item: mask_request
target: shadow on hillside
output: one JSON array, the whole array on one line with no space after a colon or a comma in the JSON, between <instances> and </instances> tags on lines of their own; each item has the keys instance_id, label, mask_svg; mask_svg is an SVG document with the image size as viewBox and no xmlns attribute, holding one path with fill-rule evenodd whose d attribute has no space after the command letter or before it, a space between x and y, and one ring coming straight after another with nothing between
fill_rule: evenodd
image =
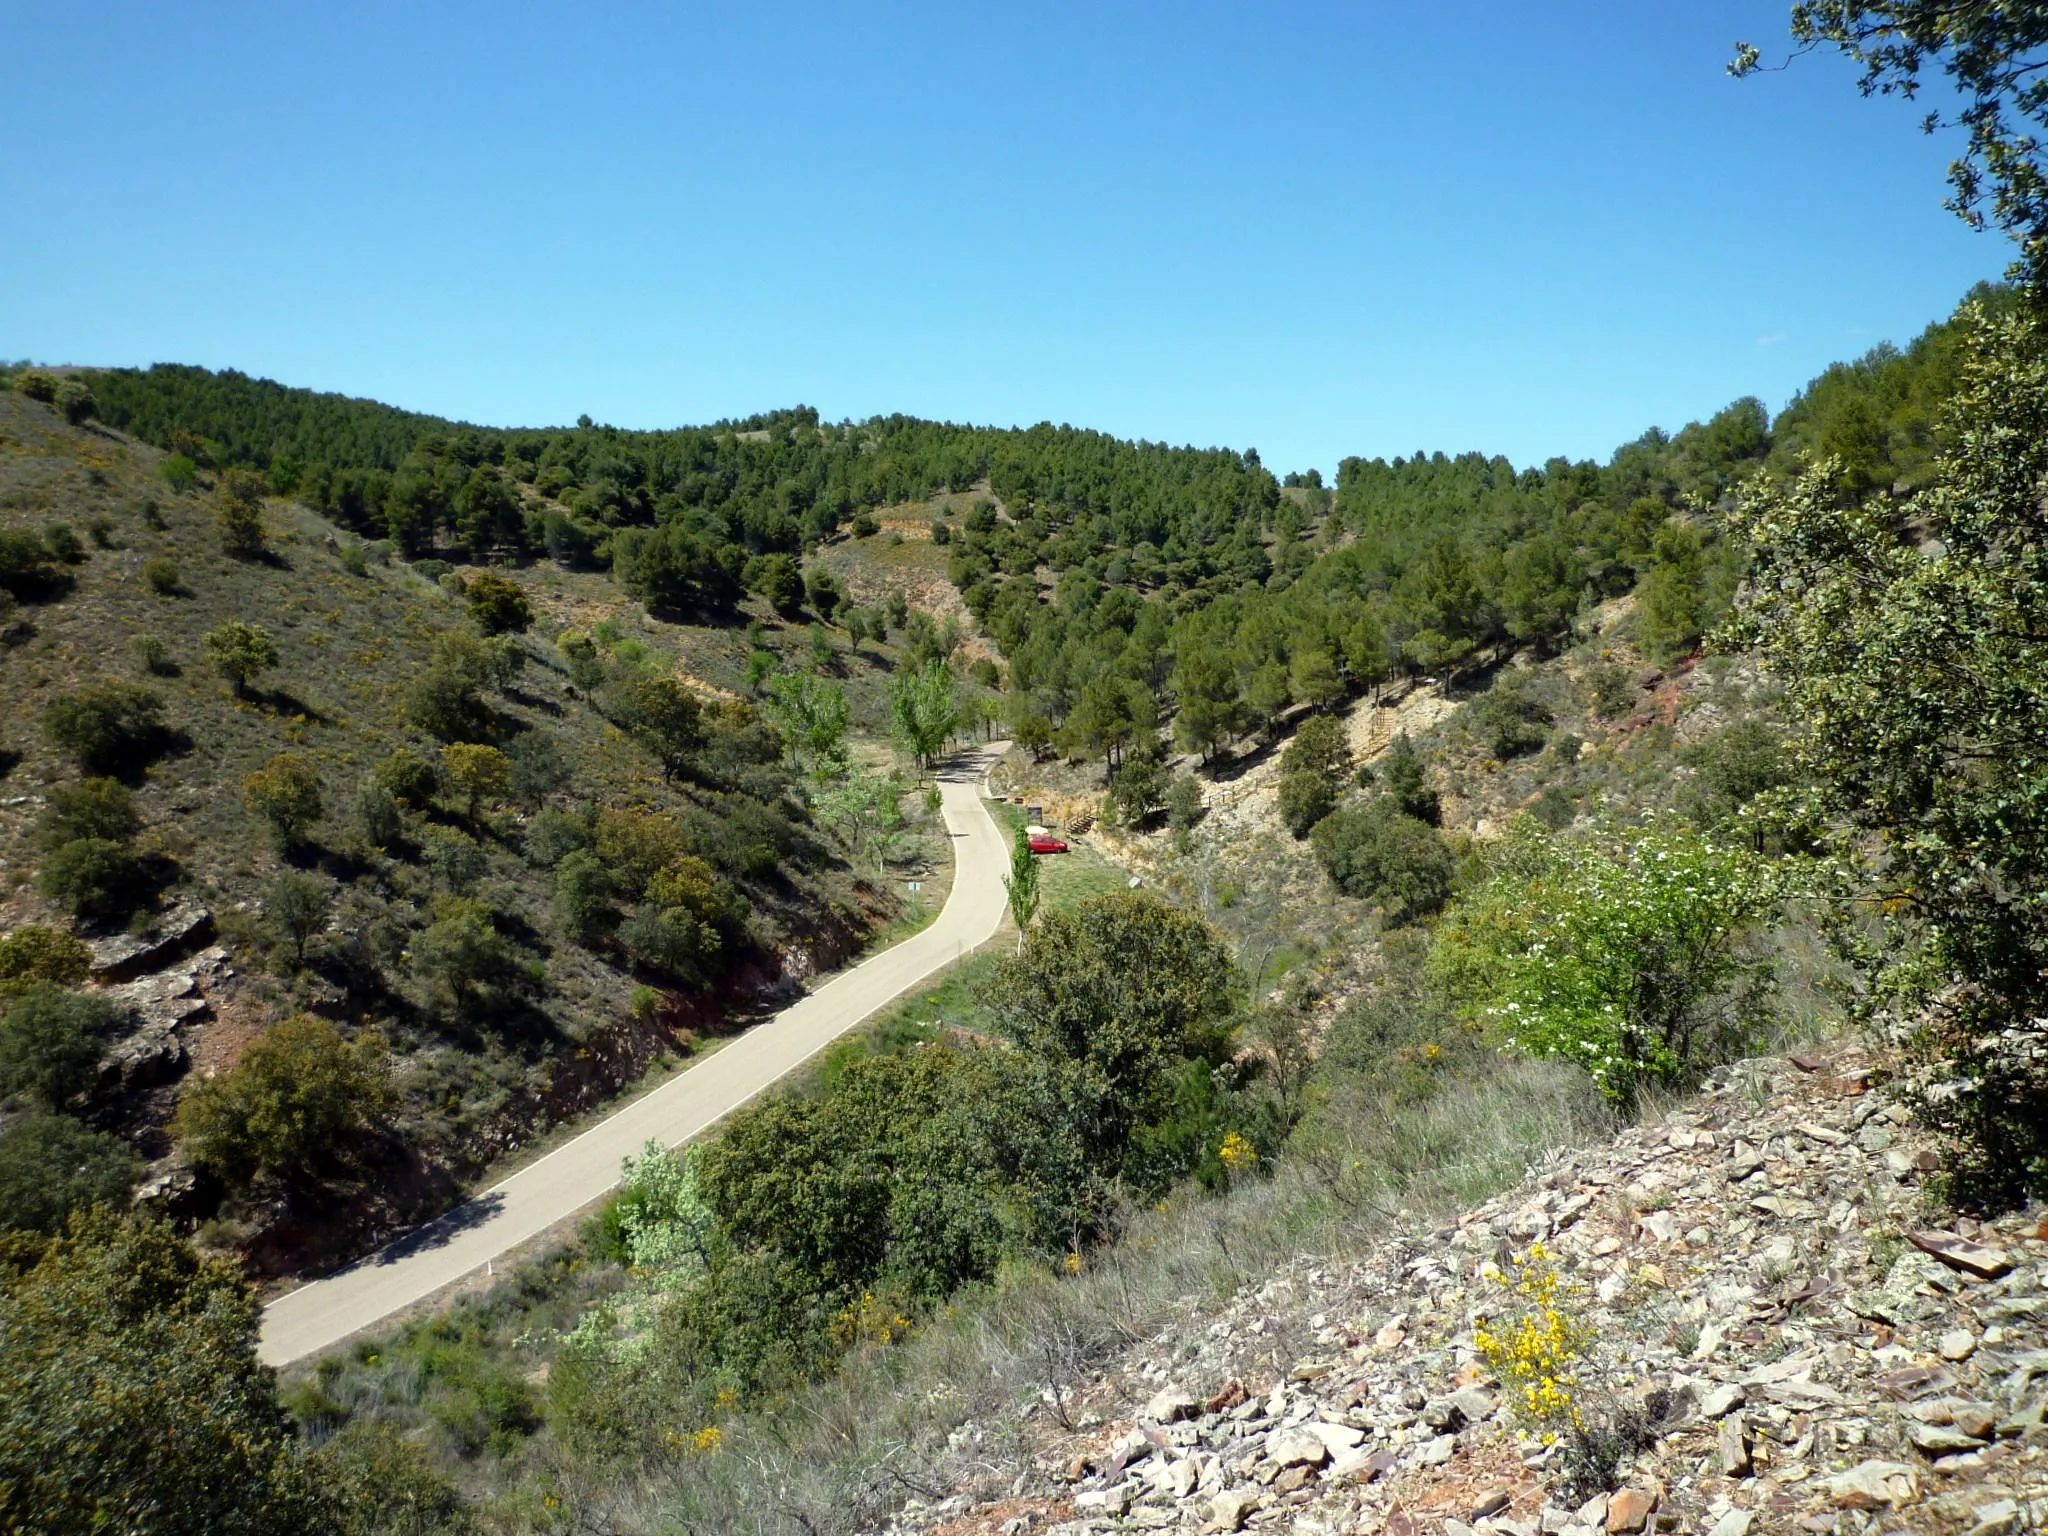
<instances>
[{"instance_id":1,"label":"shadow on hillside","mask_svg":"<svg viewBox=\"0 0 2048 1536\"><path fill-rule=\"evenodd\" d=\"M333 718L317 707L285 689L279 688L249 693L249 698L281 716L302 718L307 723L321 725L333 725Z\"/></svg>"}]
</instances>

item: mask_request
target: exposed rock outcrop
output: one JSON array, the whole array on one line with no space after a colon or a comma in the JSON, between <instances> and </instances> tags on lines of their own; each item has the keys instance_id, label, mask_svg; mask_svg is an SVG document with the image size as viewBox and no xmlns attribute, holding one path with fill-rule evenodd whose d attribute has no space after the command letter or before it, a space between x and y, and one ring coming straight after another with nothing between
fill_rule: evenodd
<instances>
[{"instance_id":1,"label":"exposed rock outcrop","mask_svg":"<svg viewBox=\"0 0 2048 1536\"><path fill-rule=\"evenodd\" d=\"M1386 1239L1345 1270L1300 1261L1210 1317L1199 1313L1132 1351L1057 1417L1044 1402L1022 1408L1037 1450L1024 1474L993 1485L974 1476L1004 1429L972 1424L957 1433L952 1497L904 1510L890 1530L927 1536L1069 1536L1129 1529L1467 1536L1585 1536L1621 1532L2025 1532L2048 1518L2048 1224L2038 1212L1984 1224L1936 1219L1921 1183L1933 1166L1930 1144L1905 1110L1870 1091L1863 1072L1771 1060L1724 1072L1693 1108L1575 1154L1448 1227ZM1491 1270L1541 1239L1562 1277L1564 1304L1596 1340L1581 1375L1589 1406L1626 1409L1639 1434L1610 1491L1568 1497L1565 1449L1528 1431L1474 1339L1475 1328L1505 1303Z\"/></svg>"}]
</instances>

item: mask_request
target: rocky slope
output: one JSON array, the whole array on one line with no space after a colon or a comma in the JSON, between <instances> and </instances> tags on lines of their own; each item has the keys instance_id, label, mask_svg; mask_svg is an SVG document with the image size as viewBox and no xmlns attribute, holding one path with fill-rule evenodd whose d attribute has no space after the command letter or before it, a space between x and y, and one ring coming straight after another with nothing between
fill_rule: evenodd
<instances>
[{"instance_id":1,"label":"rocky slope","mask_svg":"<svg viewBox=\"0 0 2048 1536\"><path fill-rule=\"evenodd\" d=\"M1434 1231L1409 1222L1346 1269L1300 1261L1214 1312L1191 1302L1179 1324L1135 1346L1082 1392L1020 1405L1036 1454L1021 1475L1001 1452L1015 1426L971 1423L954 1435L944 1497L904 1508L892 1536L1069 1536L1117 1530L1590 1536L1599 1532L1936 1532L2002 1536L2048 1524L2048 1221L2038 1211L1981 1224L1941 1211L1925 1185L1936 1159L1909 1112L1873 1089L1869 1063L1792 1058L1748 1062L1719 1074L1697 1101L1595 1147L1560 1154L1516 1189ZM1609 1492L1570 1492L1566 1450L1526 1430L1473 1336L1509 1304L1498 1274L1540 1242L1561 1279L1558 1305L1594 1342L1577 1372L1589 1414L1622 1412L1641 1432Z\"/></svg>"}]
</instances>

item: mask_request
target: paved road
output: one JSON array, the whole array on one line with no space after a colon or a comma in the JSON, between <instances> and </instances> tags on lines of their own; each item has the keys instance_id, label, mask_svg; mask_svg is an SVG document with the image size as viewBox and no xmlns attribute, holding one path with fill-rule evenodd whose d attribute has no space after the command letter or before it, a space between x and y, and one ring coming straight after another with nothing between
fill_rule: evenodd
<instances>
[{"instance_id":1,"label":"paved road","mask_svg":"<svg viewBox=\"0 0 2048 1536\"><path fill-rule=\"evenodd\" d=\"M771 1019L472 1200L365 1260L284 1295L265 1309L259 1354L266 1363L280 1366L326 1349L456 1282L598 1200L620 1179L622 1160L652 1139L673 1147L699 1134L883 1006L991 937L1004 917L1008 846L979 798L989 756L978 754L957 761L940 774L944 821L955 843L955 878L947 902L932 926L832 979Z\"/></svg>"}]
</instances>

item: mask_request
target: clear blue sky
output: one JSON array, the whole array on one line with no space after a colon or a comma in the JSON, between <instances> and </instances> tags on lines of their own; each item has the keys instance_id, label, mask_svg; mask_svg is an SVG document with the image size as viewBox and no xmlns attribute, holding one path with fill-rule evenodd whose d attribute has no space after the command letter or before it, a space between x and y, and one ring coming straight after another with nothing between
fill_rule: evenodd
<instances>
[{"instance_id":1,"label":"clear blue sky","mask_svg":"<svg viewBox=\"0 0 2048 1536\"><path fill-rule=\"evenodd\" d=\"M961 5L12 4L0 19L0 356L102 364L200 362L497 425L596 419L653 428L808 402L833 419L891 411L1000 424L1060 421L1175 442L1257 447L1276 470L1421 448L1602 456L1653 422L1673 429L1747 392L1776 407L1825 363L1916 332L2009 258L1998 236L1972 235L1938 206L1949 145L1920 135L1913 107L1858 98L1848 68L1828 58L1739 84L1722 73L1734 38L1783 44L1787 0L1717 5L1460 3Z\"/></svg>"}]
</instances>

